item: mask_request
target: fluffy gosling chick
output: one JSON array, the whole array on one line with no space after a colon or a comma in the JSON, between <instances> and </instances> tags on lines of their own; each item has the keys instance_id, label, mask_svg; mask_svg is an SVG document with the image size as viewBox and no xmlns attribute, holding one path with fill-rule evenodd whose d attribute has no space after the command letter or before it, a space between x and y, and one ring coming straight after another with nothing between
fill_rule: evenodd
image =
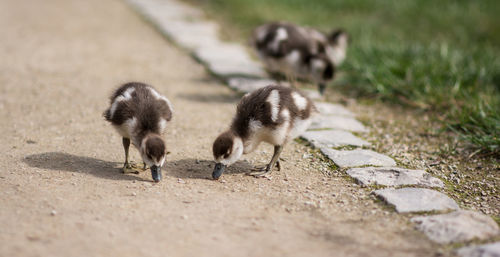
<instances>
[{"instance_id":1,"label":"fluffy gosling chick","mask_svg":"<svg viewBox=\"0 0 500 257\"><path fill-rule=\"evenodd\" d=\"M166 129L168 121L171 121L173 109L169 100L165 97L159 94L152 86L146 84L135 82L122 85L110 96L110 106L104 113L105 119L110 122L117 131L122 137L122 141L125 153L125 160L123 172L132 168L129 162L129 151L130 141L138 149L143 161L145 170L147 164L151 169L152 177L155 182L159 182L162 177L161 170L166 158L166 146L162 136Z\"/></svg>"},{"instance_id":2,"label":"fluffy gosling chick","mask_svg":"<svg viewBox=\"0 0 500 257\"><path fill-rule=\"evenodd\" d=\"M290 23L280 22L274 22L260 26L255 29L252 37L253 45L257 52L260 58L271 72L278 72L289 76L308 80L318 85L319 92L323 94L326 88L326 84L334 78L336 68L345 60L348 43L348 34L341 30L335 30L330 35L326 35L316 30L310 28L298 26Z\"/></svg>"},{"instance_id":3,"label":"fluffy gosling chick","mask_svg":"<svg viewBox=\"0 0 500 257\"><path fill-rule=\"evenodd\" d=\"M229 129L218 136L213 145L213 154L216 164L212 176L214 179L218 179L222 174L225 168L239 160L242 155L249 153L256 149L261 142L265 142L274 145L274 153L270 162L265 167L252 169L257 172L249 173L255 176L262 176L270 172L275 164L279 171L280 167L278 158L285 144L301 134L308 128L312 121L312 117L316 110L312 101L298 91L290 87L278 86L267 86L246 95L242 98L238 105L236 114Z\"/></svg>"}]
</instances>

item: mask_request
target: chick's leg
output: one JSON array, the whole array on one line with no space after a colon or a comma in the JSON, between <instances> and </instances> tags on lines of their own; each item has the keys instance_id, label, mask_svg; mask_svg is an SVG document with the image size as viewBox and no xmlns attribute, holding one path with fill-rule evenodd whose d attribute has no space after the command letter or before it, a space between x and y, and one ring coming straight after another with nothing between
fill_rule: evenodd
<instances>
[{"instance_id":1,"label":"chick's leg","mask_svg":"<svg viewBox=\"0 0 500 257\"><path fill-rule=\"evenodd\" d=\"M134 169L134 168L129 162L129 153L130 139L128 138L123 137L122 140L123 145L125 153L125 161L124 166L122 170L123 173L134 173L138 174L138 171Z\"/></svg>"},{"instance_id":2,"label":"chick's leg","mask_svg":"<svg viewBox=\"0 0 500 257\"><path fill-rule=\"evenodd\" d=\"M248 174L257 177L264 176L268 174L272 171L272 168L276 165L279 171L281 168L279 162L279 156L283 150L283 146L279 145L274 147L274 153L272 158L270 162L267 166L259 168L257 168L251 169L256 172L252 172Z\"/></svg>"},{"instance_id":3,"label":"chick's leg","mask_svg":"<svg viewBox=\"0 0 500 257\"><path fill-rule=\"evenodd\" d=\"M286 79L290 84L291 88L297 88L297 77L291 72L287 72L286 75Z\"/></svg>"},{"instance_id":4,"label":"chick's leg","mask_svg":"<svg viewBox=\"0 0 500 257\"><path fill-rule=\"evenodd\" d=\"M324 93L326 89L326 84L324 83L319 83L318 86L318 88L320 95L324 95Z\"/></svg>"}]
</instances>

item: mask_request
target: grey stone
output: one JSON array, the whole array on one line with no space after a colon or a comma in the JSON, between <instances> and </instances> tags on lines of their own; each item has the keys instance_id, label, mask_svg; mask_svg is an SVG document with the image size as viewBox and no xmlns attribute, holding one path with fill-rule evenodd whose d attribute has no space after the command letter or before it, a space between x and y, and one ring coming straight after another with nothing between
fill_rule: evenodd
<instances>
[{"instance_id":1,"label":"grey stone","mask_svg":"<svg viewBox=\"0 0 500 257\"><path fill-rule=\"evenodd\" d=\"M244 47L238 44L232 43L221 43L221 44L208 47L195 52L195 56L203 60L209 61L211 60L220 61L245 62L252 62Z\"/></svg>"},{"instance_id":2,"label":"grey stone","mask_svg":"<svg viewBox=\"0 0 500 257\"><path fill-rule=\"evenodd\" d=\"M440 179L434 177L423 170L415 170L393 167L366 167L362 168L353 168L348 170L347 174L356 179L360 184L367 185L373 185L371 184L389 186L414 185L433 187L443 187L444 185Z\"/></svg>"},{"instance_id":3,"label":"grey stone","mask_svg":"<svg viewBox=\"0 0 500 257\"><path fill-rule=\"evenodd\" d=\"M500 242L497 242L488 244L483 245L475 246L464 247L457 250L457 255L461 257L500 257Z\"/></svg>"},{"instance_id":4,"label":"grey stone","mask_svg":"<svg viewBox=\"0 0 500 257\"><path fill-rule=\"evenodd\" d=\"M304 95L313 100L318 100L323 98L323 97L319 92L318 90L305 89L301 89L301 91Z\"/></svg>"},{"instance_id":5,"label":"grey stone","mask_svg":"<svg viewBox=\"0 0 500 257\"><path fill-rule=\"evenodd\" d=\"M333 129L338 129L356 132L366 132L368 131L364 125L355 119L351 117L340 116L328 115L318 115L313 121L309 129L324 129L328 128Z\"/></svg>"},{"instance_id":6,"label":"grey stone","mask_svg":"<svg viewBox=\"0 0 500 257\"><path fill-rule=\"evenodd\" d=\"M455 210L459 209L459 208L455 201L444 194L434 190L421 188L409 188L393 189L389 188L374 191L375 195L381 198L389 204L394 206L397 212L401 213L410 212L435 211L443 211L452 209Z\"/></svg>"},{"instance_id":7,"label":"grey stone","mask_svg":"<svg viewBox=\"0 0 500 257\"><path fill-rule=\"evenodd\" d=\"M141 12L145 13L152 22L164 33L182 47L192 50L202 47L220 43L218 36L219 27L216 23L202 20L202 14L199 9L194 8L177 1L165 0L147 0L143 1L133 0L127 0L132 4L136 6Z\"/></svg>"},{"instance_id":8,"label":"grey stone","mask_svg":"<svg viewBox=\"0 0 500 257\"><path fill-rule=\"evenodd\" d=\"M162 18L167 18L171 20L179 20L181 19L186 20L199 19L203 17L203 13L198 9L190 6L179 1L163 0L126 0L131 4L135 6L143 13L147 14L149 18L154 20Z\"/></svg>"},{"instance_id":9,"label":"grey stone","mask_svg":"<svg viewBox=\"0 0 500 257\"><path fill-rule=\"evenodd\" d=\"M199 48L205 47L209 47L222 43L218 38L218 34L219 28L217 24L212 22L196 22L178 21L173 22L168 22L168 25L162 26L159 28L178 44L183 47L194 51Z\"/></svg>"},{"instance_id":10,"label":"grey stone","mask_svg":"<svg viewBox=\"0 0 500 257\"><path fill-rule=\"evenodd\" d=\"M359 146L369 146L369 143L355 136L351 133L346 131L336 130L321 130L319 131L308 131L301 135L301 137L310 142L315 148L328 147L336 147L349 145L361 147Z\"/></svg>"},{"instance_id":11,"label":"grey stone","mask_svg":"<svg viewBox=\"0 0 500 257\"><path fill-rule=\"evenodd\" d=\"M201 34L197 36L195 34L191 34L179 33L180 34L175 34L171 37L175 43L182 47L192 51L194 51L199 48L204 47L206 47L210 45L214 45L219 43L221 42L211 36Z\"/></svg>"},{"instance_id":12,"label":"grey stone","mask_svg":"<svg viewBox=\"0 0 500 257\"><path fill-rule=\"evenodd\" d=\"M341 105L339 104L335 104L324 102L316 102L315 105L319 112L324 115L332 115L341 116L354 117L355 115L350 111Z\"/></svg>"},{"instance_id":13,"label":"grey stone","mask_svg":"<svg viewBox=\"0 0 500 257\"><path fill-rule=\"evenodd\" d=\"M353 150L334 150L326 147L322 147L320 151L335 163L335 164L341 168L356 167L368 165L375 166L395 166L396 164L394 160L386 155L380 154L370 150L359 149Z\"/></svg>"},{"instance_id":14,"label":"grey stone","mask_svg":"<svg viewBox=\"0 0 500 257\"><path fill-rule=\"evenodd\" d=\"M237 64L226 62L213 62L208 64L208 68L210 71L218 76L224 77L237 76L260 77L266 75L262 71L261 67L259 65L249 64Z\"/></svg>"},{"instance_id":15,"label":"grey stone","mask_svg":"<svg viewBox=\"0 0 500 257\"><path fill-rule=\"evenodd\" d=\"M234 78L229 78L228 83L230 87L238 91L246 93L251 92L257 89L270 85L277 85L279 84L284 86L288 86L290 85L286 82L281 82L279 83L273 80L267 79L254 79L250 78L232 77Z\"/></svg>"},{"instance_id":16,"label":"grey stone","mask_svg":"<svg viewBox=\"0 0 500 257\"><path fill-rule=\"evenodd\" d=\"M201 61L207 64L209 70L218 76L227 77L232 76L255 77L265 77L266 75L260 64L252 60L241 45L228 43L219 43L221 44L211 45L206 47L202 47L194 51L195 57Z\"/></svg>"},{"instance_id":17,"label":"grey stone","mask_svg":"<svg viewBox=\"0 0 500 257\"><path fill-rule=\"evenodd\" d=\"M499 228L495 221L490 217L478 212L461 210L446 214L429 216L420 216L412 218L411 221L417 223L417 228L422 231L432 240L439 243L450 243L463 242L475 239L486 239L495 236L499 234Z\"/></svg>"}]
</instances>

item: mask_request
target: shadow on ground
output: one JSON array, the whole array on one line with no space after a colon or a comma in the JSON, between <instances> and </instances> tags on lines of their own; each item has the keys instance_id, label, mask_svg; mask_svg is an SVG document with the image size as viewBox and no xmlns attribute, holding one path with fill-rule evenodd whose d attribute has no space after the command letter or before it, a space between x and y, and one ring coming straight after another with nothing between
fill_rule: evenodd
<instances>
[{"instance_id":1,"label":"shadow on ground","mask_svg":"<svg viewBox=\"0 0 500 257\"><path fill-rule=\"evenodd\" d=\"M173 176L178 178L187 179L207 179L212 180L211 174L212 174L215 164L213 160L184 159L181 160L166 162L166 167L163 169L166 176ZM238 161L226 169L224 173L225 175L246 173L249 172L252 167L250 163L246 161Z\"/></svg>"},{"instance_id":2,"label":"shadow on ground","mask_svg":"<svg viewBox=\"0 0 500 257\"><path fill-rule=\"evenodd\" d=\"M38 154L30 155L24 158L23 161L32 167L62 171L88 174L102 178L116 180L129 180L148 181L138 176L121 173L121 169L117 167L123 164L105 161L98 159L89 157L72 155L67 153L57 152L47 152Z\"/></svg>"}]
</instances>

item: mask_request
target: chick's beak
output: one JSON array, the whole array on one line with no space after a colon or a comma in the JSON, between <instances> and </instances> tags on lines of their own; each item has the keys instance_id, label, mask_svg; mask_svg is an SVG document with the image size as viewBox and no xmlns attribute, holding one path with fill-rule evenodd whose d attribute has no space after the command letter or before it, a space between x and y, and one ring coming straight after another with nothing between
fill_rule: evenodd
<instances>
[{"instance_id":1,"label":"chick's beak","mask_svg":"<svg viewBox=\"0 0 500 257\"><path fill-rule=\"evenodd\" d=\"M155 182L159 182L160 181L162 177L161 170L161 166L160 166L155 165L151 166L151 171L152 177Z\"/></svg>"},{"instance_id":2,"label":"chick's beak","mask_svg":"<svg viewBox=\"0 0 500 257\"><path fill-rule=\"evenodd\" d=\"M227 165L225 165L221 163L216 163L215 168L214 166L214 170L212 174L212 178L216 180L219 179L219 178L222 174L223 173L226 166Z\"/></svg>"}]
</instances>

